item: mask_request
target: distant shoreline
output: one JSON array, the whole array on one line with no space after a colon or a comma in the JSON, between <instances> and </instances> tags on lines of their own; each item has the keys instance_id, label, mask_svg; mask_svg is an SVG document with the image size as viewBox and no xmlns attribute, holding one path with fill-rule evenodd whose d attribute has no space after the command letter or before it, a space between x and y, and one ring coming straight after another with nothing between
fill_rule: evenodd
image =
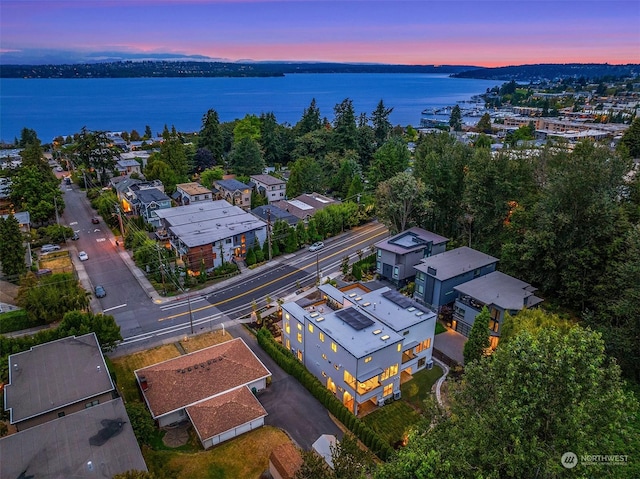
<instances>
[{"instance_id":1,"label":"distant shoreline","mask_svg":"<svg viewBox=\"0 0 640 479\"><path fill-rule=\"evenodd\" d=\"M539 64L489 68L460 65L402 65L372 64L264 62L248 63L186 61L119 61L86 64L10 65L0 65L0 78L29 79L44 78L48 79L139 78L251 78L282 77L286 75L298 73L318 74L355 73L390 73L444 74L456 78L482 79L498 81L509 81L514 80L523 82L538 81L570 77L575 78L583 77L588 80L606 78L637 78L640 74L640 64L617 65L603 64Z\"/></svg>"}]
</instances>

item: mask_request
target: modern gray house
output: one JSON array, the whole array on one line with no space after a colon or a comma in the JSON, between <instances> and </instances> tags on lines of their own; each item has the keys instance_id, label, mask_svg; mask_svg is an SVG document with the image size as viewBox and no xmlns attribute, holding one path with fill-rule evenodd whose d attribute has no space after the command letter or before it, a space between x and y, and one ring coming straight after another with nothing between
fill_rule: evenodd
<instances>
[{"instance_id":1,"label":"modern gray house","mask_svg":"<svg viewBox=\"0 0 640 479\"><path fill-rule=\"evenodd\" d=\"M495 348L498 342L504 317L507 312L511 315L516 315L521 309L533 307L544 301L533 293L537 290L528 283L498 271L494 271L454 287L458 295L454 305L453 320L452 327L463 335L468 336L475 319L485 305L490 313L491 317L489 325L490 333L491 347Z\"/></svg>"},{"instance_id":2,"label":"modern gray house","mask_svg":"<svg viewBox=\"0 0 640 479\"><path fill-rule=\"evenodd\" d=\"M400 397L400 384L417 371L430 367L436 318L434 313L398 292L385 287L371 292L360 286L342 291L326 283L320 287L323 298L320 302L306 308L294 302L283 304L283 344L354 414L372 407L383 405L386 399Z\"/></svg>"},{"instance_id":3,"label":"modern gray house","mask_svg":"<svg viewBox=\"0 0 640 479\"><path fill-rule=\"evenodd\" d=\"M376 250L376 273L381 277L391 282L398 287L404 286L407 282L412 281L415 276L414 266L422 259L445 251L448 239L436 234L417 227L413 227L394 236L381 241L375 244Z\"/></svg>"},{"instance_id":4,"label":"modern gray house","mask_svg":"<svg viewBox=\"0 0 640 479\"><path fill-rule=\"evenodd\" d=\"M171 208L171 199L163 192L156 188L150 188L148 189L140 189L135 192L135 197L131 202L137 214L143 218L145 222L157 228L161 226L161 221L157 214L158 210Z\"/></svg>"},{"instance_id":5,"label":"modern gray house","mask_svg":"<svg viewBox=\"0 0 640 479\"><path fill-rule=\"evenodd\" d=\"M494 271L499 260L494 257L468 247L460 247L424 259L414 266L416 273L414 299L432 309L437 311L441 306L453 303L457 297L455 287L473 279L483 276Z\"/></svg>"}]
</instances>

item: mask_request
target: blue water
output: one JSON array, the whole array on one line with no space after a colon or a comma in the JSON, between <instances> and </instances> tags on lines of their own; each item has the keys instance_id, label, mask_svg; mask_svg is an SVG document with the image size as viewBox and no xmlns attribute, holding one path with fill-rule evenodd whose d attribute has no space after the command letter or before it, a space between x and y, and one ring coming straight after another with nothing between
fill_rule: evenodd
<instances>
[{"instance_id":1,"label":"blue water","mask_svg":"<svg viewBox=\"0 0 640 479\"><path fill-rule=\"evenodd\" d=\"M274 78L138 78L116 79L0 79L0 139L11 142L24 127L33 128L44 143L49 142L57 136L76 133L84 126L91 130L122 131L136 129L141 135L148 124L156 134L166 125L185 132L200 130L203 115L211 108L217 110L221 122L231 121L249 114L274 113L279 123L295 124L315 97L322 117L333 120L334 106L346 98L351 98L357 115L363 112L370 115L382 98L387 108L394 107L389 119L394 124L419 126L422 109L449 106L481 93L496 85L495 81L450 78L445 75L421 74L295 74Z\"/></svg>"}]
</instances>

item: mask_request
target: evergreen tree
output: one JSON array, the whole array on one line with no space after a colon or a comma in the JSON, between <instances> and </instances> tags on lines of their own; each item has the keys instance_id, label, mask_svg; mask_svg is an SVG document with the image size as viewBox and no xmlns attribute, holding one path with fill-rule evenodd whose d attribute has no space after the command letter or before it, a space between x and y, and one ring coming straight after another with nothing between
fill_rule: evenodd
<instances>
[{"instance_id":1,"label":"evergreen tree","mask_svg":"<svg viewBox=\"0 0 640 479\"><path fill-rule=\"evenodd\" d=\"M469 364L474 361L478 361L485 356L485 352L490 345L488 329L490 318L490 313L485 305L476 317L467 341L464 345L463 353L465 365Z\"/></svg>"},{"instance_id":2,"label":"evergreen tree","mask_svg":"<svg viewBox=\"0 0 640 479\"><path fill-rule=\"evenodd\" d=\"M188 177L189 166L184 145L174 125L170 132L165 125L165 127L162 135L164 140L160 148L160 158L164 163L168 165L175 174L179 182L187 181Z\"/></svg>"},{"instance_id":3,"label":"evergreen tree","mask_svg":"<svg viewBox=\"0 0 640 479\"><path fill-rule=\"evenodd\" d=\"M449 122L450 127L455 131L462 131L462 118L461 111L459 105L455 105L452 110L450 117Z\"/></svg>"},{"instance_id":4,"label":"evergreen tree","mask_svg":"<svg viewBox=\"0 0 640 479\"><path fill-rule=\"evenodd\" d=\"M0 263L4 275L14 282L18 281L19 275L23 274L26 270L25 258L26 250L23 244L24 240L19 223L14 215L10 214L6 219L0 215Z\"/></svg>"},{"instance_id":5,"label":"evergreen tree","mask_svg":"<svg viewBox=\"0 0 640 479\"><path fill-rule=\"evenodd\" d=\"M294 198L304 193L320 192L324 192L325 188L325 180L324 173L318 163L312 158L305 157L298 160L292 165L289 179L286 186L286 193L288 198Z\"/></svg>"},{"instance_id":6,"label":"evergreen tree","mask_svg":"<svg viewBox=\"0 0 640 479\"><path fill-rule=\"evenodd\" d=\"M629 155L633 158L640 158L640 117L636 117L629 128L625 131L620 142L620 143L626 147Z\"/></svg>"},{"instance_id":7,"label":"evergreen tree","mask_svg":"<svg viewBox=\"0 0 640 479\"><path fill-rule=\"evenodd\" d=\"M316 103L316 99L313 98L309 107L304 109L303 114L299 122L295 125L294 129L297 137L300 137L306 134L319 129L322 127L322 123L320 115L320 111Z\"/></svg>"},{"instance_id":8,"label":"evergreen tree","mask_svg":"<svg viewBox=\"0 0 640 479\"><path fill-rule=\"evenodd\" d=\"M333 149L337 151L343 152L347 150L357 150L357 136L356 115L353 107L353 103L351 99L346 99L334 107L333 138Z\"/></svg>"},{"instance_id":9,"label":"evergreen tree","mask_svg":"<svg viewBox=\"0 0 640 479\"><path fill-rule=\"evenodd\" d=\"M374 189L380 183L387 180L404 171L409 167L410 153L404 141L398 137L393 137L374 153L374 158L368 173L369 182Z\"/></svg>"},{"instance_id":10,"label":"evergreen tree","mask_svg":"<svg viewBox=\"0 0 640 479\"><path fill-rule=\"evenodd\" d=\"M390 137L392 129L392 125L389 119L389 117L394 108L386 108L382 99L381 98L376 108L372 113L371 121L373 122L374 134L377 148L381 147Z\"/></svg>"},{"instance_id":11,"label":"evergreen tree","mask_svg":"<svg viewBox=\"0 0 640 479\"><path fill-rule=\"evenodd\" d=\"M482 133L490 134L492 131L491 118L489 114L490 113L485 113L480 119L477 124L475 128L476 131Z\"/></svg>"},{"instance_id":12,"label":"evergreen tree","mask_svg":"<svg viewBox=\"0 0 640 479\"><path fill-rule=\"evenodd\" d=\"M222 162L223 150L223 140L217 111L213 109L209 109L202 119L202 127L198 134L198 148L203 148L209 151L212 156L213 161L208 165L203 165L205 168Z\"/></svg>"},{"instance_id":13,"label":"evergreen tree","mask_svg":"<svg viewBox=\"0 0 640 479\"><path fill-rule=\"evenodd\" d=\"M244 137L233 146L230 155L230 164L236 174L240 176L248 176L262 173L264 169L264 163L260 149L257 141L248 137Z\"/></svg>"}]
</instances>

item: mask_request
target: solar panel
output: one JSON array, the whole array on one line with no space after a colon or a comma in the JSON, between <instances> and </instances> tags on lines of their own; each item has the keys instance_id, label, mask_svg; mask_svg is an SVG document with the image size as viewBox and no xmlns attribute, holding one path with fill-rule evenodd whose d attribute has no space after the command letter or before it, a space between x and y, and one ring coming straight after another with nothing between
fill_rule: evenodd
<instances>
[{"instance_id":1,"label":"solar panel","mask_svg":"<svg viewBox=\"0 0 640 479\"><path fill-rule=\"evenodd\" d=\"M372 320L354 308L347 308L339 310L334 314L340 319L356 330L361 330L375 323Z\"/></svg>"},{"instance_id":2,"label":"solar panel","mask_svg":"<svg viewBox=\"0 0 640 479\"><path fill-rule=\"evenodd\" d=\"M400 293L394 290L390 290L383 293L382 296L391 301L395 304L404 309L409 308L407 307L413 306L413 302L408 298Z\"/></svg>"}]
</instances>

